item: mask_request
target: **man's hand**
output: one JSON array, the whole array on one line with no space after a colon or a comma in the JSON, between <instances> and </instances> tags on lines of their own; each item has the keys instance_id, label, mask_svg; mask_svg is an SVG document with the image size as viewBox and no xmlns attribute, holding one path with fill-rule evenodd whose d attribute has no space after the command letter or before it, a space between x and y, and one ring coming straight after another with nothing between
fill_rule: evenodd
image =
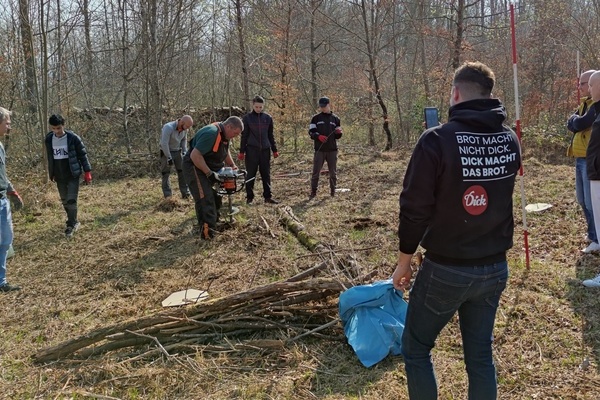
<instances>
[{"instance_id":1,"label":"man's hand","mask_svg":"<svg viewBox=\"0 0 600 400\"><path fill-rule=\"evenodd\" d=\"M273 156L274 158L278 158L279 157L279 153L277 152L273 152Z\"/></svg>"},{"instance_id":2,"label":"man's hand","mask_svg":"<svg viewBox=\"0 0 600 400\"><path fill-rule=\"evenodd\" d=\"M91 171L86 171L88 172L84 172L84 180L85 184L90 184L92 180L92 178Z\"/></svg>"},{"instance_id":3,"label":"man's hand","mask_svg":"<svg viewBox=\"0 0 600 400\"><path fill-rule=\"evenodd\" d=\"M321 143L325 143L327 140L327 136L323 135L319 135L318 138L318 139Z\"/></svg>"},{"instance_id":4,"label":"man's hand","mask_svg":"<svg viewBox=\"0 0 600 400\"><path fill-rule=\"evenodd\" d=\"M20 210L23 206L23 201L17 191L11 191L6 193L8 194L6 195L10 196L13 202L14 206L14 210L16 211Z\"/></svg>"},{"instance_id":5,"label":"man's hand","mask_svg":"<svg viewBox=\"0 0 600 400\"><path fill-rule=\"evenodd\" d=\"M214 184L222 181L219 176L217 172L211 170L210 172L206 174L206 176L211 184Z\"/></svg>"},{"instance_id":6,"label":"man's hand","mask_svg":"<svg viewBox=\"0 0 600 400\"><path fill-rule=\"evenodd\" d=\"M240 152L238 155L238 160L243 161L245 158L245 153Z\"/></svg>"},{"instance_id":7,"label":"man's hand","mask_svg":"<svg viewBox=\"0 0 600 400\"><path fill-rule=\"evenodd\" d=\"M173 165L174 162L173 159L168 159L167 162L169 166Z\"/></svg>"},{"instance_id":8,"label":"man's hand","mask_svg":"<svg viewBox=\"0 0 600 400\"><path fill-rule=\"evenodd\" d=\"M400 252L398 259L398 264L392 276L392 281L395 289L404 291L409 288L413 272L411 266L412 254L407 254Z\"/></svg>"}]
</instances>

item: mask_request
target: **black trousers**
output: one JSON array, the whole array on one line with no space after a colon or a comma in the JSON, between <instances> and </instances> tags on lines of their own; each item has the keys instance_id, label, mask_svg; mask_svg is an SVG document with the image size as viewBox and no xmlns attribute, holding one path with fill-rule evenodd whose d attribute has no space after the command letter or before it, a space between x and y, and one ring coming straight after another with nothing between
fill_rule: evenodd
<instances>
[{"instance_id":1,"label":"black trousers","mask_svg":"<svg viewBox=\"0 0 600 400\"><path fill-rule=\"evenodd\" d=\"M263 188L263 198L268 199L272 198L270 175L270 166L271 152L270 148L262 149L254 147L247 147L245 155L245 163L247 172L246 181L247 179L246 187L247 199L251 201L254 197L254 186L256 179L251 179L256 177L257 172L260 172Z\"/></svg>"}]
</instances>

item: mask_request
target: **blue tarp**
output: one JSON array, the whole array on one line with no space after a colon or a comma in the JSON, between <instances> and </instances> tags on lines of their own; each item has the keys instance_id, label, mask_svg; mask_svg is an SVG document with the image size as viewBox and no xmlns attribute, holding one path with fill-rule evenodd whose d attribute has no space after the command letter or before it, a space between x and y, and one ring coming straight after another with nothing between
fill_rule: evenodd
<instances>
[{"instance_id":1,"label":"blue tarp","mask_svg":"<svg viewBox=\"0 0 600 400\"><path fill-rule=\"evenodd\" d=\"M401 346L401 338L404 327L407 305L400 292L395 291L391 280L380 281L367 285L355 286L341 293L339 297L339 313L344 326L344 331L349 343L364 366L369 367L384 359L389 353L396 355L400 354Z\"/></svg>"}]
</instances>

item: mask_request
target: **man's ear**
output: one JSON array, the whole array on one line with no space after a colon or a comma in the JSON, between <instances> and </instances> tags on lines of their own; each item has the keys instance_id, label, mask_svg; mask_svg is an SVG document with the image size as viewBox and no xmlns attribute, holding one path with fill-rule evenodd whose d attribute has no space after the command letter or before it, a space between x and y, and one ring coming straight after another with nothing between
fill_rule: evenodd
<instances>
[{"instance_id":1,"label":"man's ear","mask_svg":"<svg viewBox=\"0 0 600 400\"><path fill-rule=\"evenodd\" d=\"M453 86L452 97L453 100L455 104L459 103L460 95L460 89L457 87L459 86Z\"/></svg>"}]
</instances>

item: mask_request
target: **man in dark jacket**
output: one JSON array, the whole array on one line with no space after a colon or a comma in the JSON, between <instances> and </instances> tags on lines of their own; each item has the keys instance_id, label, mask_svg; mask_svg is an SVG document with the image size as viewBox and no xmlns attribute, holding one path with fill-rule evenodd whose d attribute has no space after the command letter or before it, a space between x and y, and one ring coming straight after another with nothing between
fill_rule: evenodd
<instances>
[{"instance_id":1,"label":"man in dark jacket","mask_svg":"<svg viewBox=\"0 0 600 400\"><path fill-rule=\"evenodd\" d=\"M515 179L521 165L520 148L517 136L505 125L506 113L501 101L490 96L496 79L493 72L481 62L467 62L456 70L452 87L448 122L425 131L418 140L406 171L400 201L398 266L392 276L395 289L407 289L412 276L411 259L419 244L426 249L425 258L411 290L402 344L410 399L437 399L437 385L431 359L431 352L438 334L458 311L463 344L464 358L469 380L468 398L480 400L497 399L496 371L492 356L492 336L496 312L508 275L506 252L512 246L514 225L512 199Z\"/></svg>"},{"instance_id":2,"label":"man in dark jacket","mask_svg":"<svg viewBox=\"0 0 600 400\"><path fill-rule=\"evenodd\" d=\"M254 197L254 192L253 190L257 171L259 171L261 176L263 188L263 196L265 203L278 204L278 201L272 198L270 179L270 167L271 151L276 159L279 155L273 133L273 121L271 116L263 111L264 107L264 100L260 95L253 98L253 110L243 117L244 129L241 135L241 139L240 150L238 156L238 160L245 160L247 175L246 192L247 196L246 200L247 204L252 204Z\"/></svg>"},{"instance_id":3,"label":"man in dark jacket","mask_svg":"<svg viewBox=\"0 0 600 400\"><path fill-rule=\"evenodd\" d=\"M225 166L237 169L229 151L230 140L241 134L244 127L241 119L235 115L222 122L218 122L205 126L196 132L190 143L189 149L183 160L183 169L186 182L195 201L195 208L198 224L201 231L201 238L208 241L213 237L219 215L219 209L221 205L221 200L213 186L220 181L218 171Z\"/></svg>"},{"instance_id":4,"label":"man in dark jacket","mask_svg":"<svg viewBox=\"0 0 600 400\"><path fill-rule=\"evenodd\" d=\"M80 137L73 132L64 129L65 120L60 114L54 114L49 119L50 130L45 139L45 145L47 153L49 178L56 182L62 204L67 214L65 236L70 239L80 226L77 216L78 210L77 201L81 175L83 175L84 182L88 184L92 182L91 169L86 149Z\"/></svg>"},{"instance_id":5,"label":"man in dark jacket","mask_svg":"<svg viewBox=\"0 0 600 400\"><path fill-rule=\"evenodd\" d=\"M321 112L312 117L309 127L309 136L314 142L314 146L315 152L313 162L313 167L311 181L311 192L308 200L313 199L316 195L318 187L319 175L326 160L328 167L330 190L330 195L334 197L337 183L337 157L338 153L337 140L342 137L342 131L339 117L332 113L329 97L323 97L319 99L319 107Z\"/></svg>"}]
</instances>

